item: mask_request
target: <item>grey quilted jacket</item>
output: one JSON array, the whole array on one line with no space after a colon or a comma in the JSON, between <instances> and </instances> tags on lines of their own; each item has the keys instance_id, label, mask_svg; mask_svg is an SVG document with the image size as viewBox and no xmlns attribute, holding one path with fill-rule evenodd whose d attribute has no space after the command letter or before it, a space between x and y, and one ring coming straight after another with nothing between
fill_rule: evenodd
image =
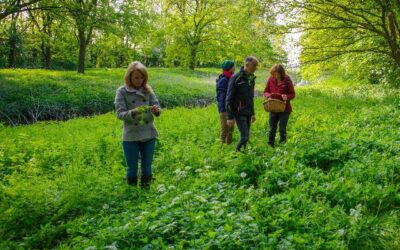
<instances>
[{"instance_id":1,"label":"grey quilted jacket","mask_svg":"<svg viewBox=\"0 0 400 250\"><path fill-rule=\"evenodd\" d=\"M123 121L123 126L122 141L147 141L158 136L158 132L154 125L153 120L154 120L153 115L147 107L155 105L160 106L158 101L153 91L152 90L150 95L146 95L143 88L137 89L122 86L117 89L114 103L117 117ZM131 110L139 107L144 112L134 115ZM158 117L160 114L157 114Z\"/></svg>"}]
</instances>

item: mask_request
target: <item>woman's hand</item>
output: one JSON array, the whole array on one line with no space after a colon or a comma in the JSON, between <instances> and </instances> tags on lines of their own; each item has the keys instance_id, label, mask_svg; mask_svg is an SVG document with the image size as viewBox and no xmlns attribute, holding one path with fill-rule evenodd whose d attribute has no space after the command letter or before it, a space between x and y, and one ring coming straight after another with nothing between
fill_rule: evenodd
<instances>
[{"instance_id":1,"label":"woman's hand","mask_svg":"<svg viewBox=\"0 0 400 250\"><path fill-rule=\"evenodd\" d=\"M286 100L288 99L286 94L282 94L282 98L284 101L288 101Z\"/></svg>"},{"instance_id":2,"label":"woman's hand","mask_svg":"<svg viewBox=\"0 0 400 250\"><path fill-rule=\"evenodd\" d=\"M153 114L157 114L160 113L161 109L159 106L155 105L154 105L152 106L151 106L150 110Z\"/></svg>"}]
</instances>

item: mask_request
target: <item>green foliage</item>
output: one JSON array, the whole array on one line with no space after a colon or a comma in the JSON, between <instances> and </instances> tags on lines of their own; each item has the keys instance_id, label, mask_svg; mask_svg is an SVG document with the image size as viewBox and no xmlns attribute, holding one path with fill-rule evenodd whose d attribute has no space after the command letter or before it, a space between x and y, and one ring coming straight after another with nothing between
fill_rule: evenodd
<instances>
[{"instance_id":1,"label":"green foliage","mask_svg":"<svg viewBox=\"0 0 400 250\"><path fill-rule=\"evenodd\" d=\"M109 112L113 110L113 103L116 89L123 84L124 69L113 69L89 70L85 76L79 75L74 72L63 71L19 70L0 70L0 120L9 124L29 123L41 120L63 120L78 116L84 116ZM177 106L203 106L213 101L215 97L215 81L216 75L204 72L191 71L176 69L169 69L149 68L150 84L156 93L163 108L169 108Z\"/></svg>"},{"instance_id":2,"label":"green foliage","mask_svg":"<svg viewBox=\"0 0 400 250\"><path fill-rule=\"evenodd\" d=\"M256 120L251 130L250 144L245 153L234 153L234 145L225 146L218 142L219 124L216 105L190 109L180 107L165 111L154 121L161 135L157 141L153 168L156 179L148 192L133 188L124 183L125 167L121 144L121 122L111 113L91 118L72 119L66 122L40 122L34 125L9 128L0 127L2 142L0 146L0 249L31 248L80 249L165 249L259 249L396 249L400 248L399 191L400 170L399 91L383 87L378 92L374 85L345 84L339 87L334 85L335 80L331 79L330 83L298 88L288 128L288 143L272 149L266 146L268 114L263 111L261 98L256 100ZM234 134L234 141L238 140L237 128ZM183 76L192 76L186 71L182 71Z\"/></svg>"},{"instance_id":3,"label":"green foliage","mask_svg":"<svg viewBox=\"0 0 400 250\"><path fill-rule=\"evenodd\" d=\"M320 1L308 0L301 4L297 1L289 1L286 7L289 14L295 10L300 14L298 18L290 23L289 28L295 28L303 32L301 42L302 51L300 56L304 76L310 79L316 76L323 71L329 71L335 69L340 69L348 74L361 80L367 80L371 83L383 83L398 86L400 59L399 53L400 49L398 41L400 37L398 22L400 21L400 1L350 1L346 0L332 1Z\"/></svg>"},{"instance_id":4,"label":"green foliage","mask_svg":"<svg viewBox=\"0 0 400 250\"><path fill-rule=\"evenodd\" d=\"M215 66L220 64L224 59L229 58L239 62L243 61L245 56L252 55L256 56L259 60L265 64L272 64L272 62L282 61L284 55L278 55L282 51L279 45L272 43L271 31L275 17L270 13L266 13L265 3L258 1L238 1L234 2L225 0L211 1L204 0L200 1L177 1L169 0L165 2L165 14L167 18L166 26L167 34L167 41L165 62L169 66L185 66L192 68L199 66Z\"/></svg>"},{"instance_id":5,"label":"green foliage","mask_svg":"<svg viewBox=\"0 0 400 250\"><path fill-rule=\"evenodd\" d=\"M88 68L101 67L122 67L134 60L139 60L148 66L176 66L193 68L198 67L216 67L225 59L230 58L240 63L249 53L256 56L265 63L284 60L280 44L272 42L271 31L275 17L266 13L265 3L258 1L242 1L233 2L225 0L211 1L179 1L165 0L149 1L143 0L109 1L44 0L34 3L31 10L4 18L0 27L0 44L5 46L0 48L0 67L49 68L75 69L84 63ZM79 58L79 51L83 52Z\"/></svg>"}]
</instances>

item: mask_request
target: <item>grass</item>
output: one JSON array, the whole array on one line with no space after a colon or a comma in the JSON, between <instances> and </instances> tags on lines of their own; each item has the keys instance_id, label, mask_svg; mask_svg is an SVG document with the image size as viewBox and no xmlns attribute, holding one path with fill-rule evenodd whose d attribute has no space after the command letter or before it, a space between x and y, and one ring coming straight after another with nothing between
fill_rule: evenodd
<instances>
[{"instance_id":1,"label":"grass","mask_svg":"<svg viewBox=\"0 0 400 250\"><path fill-rule=\"evenodd\" d=\"M74 71L54 71L35 69L0 69L0 122L10 125L29 124L39 121L54 120L67 120L73 118L107 113L113 110L113 102L116 89L123 84L124 69L88 69L85 75L79 75ZM149 83L155 91L163 108L171 108L179 106L191 107L207 105L215 101L215 81L221 70L213 68L202 68L195 71L176 68L149 68ZM267 71L260 69L257 73L257 80L256 91L263 92L267 76Z\"/></svg>"},{"instance_id":2,"label":"grass","mask_svg":"<svg viewBox=\"0 0 400 250\"><path fill-rule=\"evenodd\" d=\"M123 84L124 69L98 69L88 70L85 75L79 75L71 71L58 71L15 69L1 69L0 74L0 121L13 125L30 123L42 120L66 120L75 117L106 113L113 110L113 102L116 89ZM149 83L155 90L163 107L169 108L177 106L187 106L206 105L214 100L215 75L197 71L191 72L187 70L173 69L152 68L149 70L150 78Z\"/></svg>"},{"instance_id":3,"label":"grass","mask_svg":"<svg viewBox=\"0 0 400 250\"><path fill-rule=\"evenodd\" d=\"M160 132L153 168L156 180L148 192L130 188L124 182L125 166L121 145L121 124L113 113L61 122L40 122L34 125L0 128L1 145L0 150L0 221L1 249L33 248L80 249L189 249L396 249L400 248L399 190L400 170L399 91L382 87L378 93L375 86L361 85L336 87L323 85L298 88L288 128L288 143L273 149L266 147L268 116L262 109L262 99L256 99L257 120L252 128L249 149L243 154L234 153L234 145L221 145L217 140L219 128L216 105L188 109L180 107L165 111L155 122ZM238 141L237 128L233 140Z\"/></svg>"}]
</instances>

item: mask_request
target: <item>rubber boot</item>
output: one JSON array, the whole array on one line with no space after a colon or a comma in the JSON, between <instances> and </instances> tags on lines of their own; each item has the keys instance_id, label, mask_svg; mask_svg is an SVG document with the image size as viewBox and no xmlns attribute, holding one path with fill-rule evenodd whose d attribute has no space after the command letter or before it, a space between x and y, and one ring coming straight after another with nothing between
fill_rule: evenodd
<instances>
[{"instance_id":1,"label":"rubber boot","mask_svg":"<svg viewBox=\"0 0 400 250\"><path fill-rule=\"evenodd\" d=\"M151 182L152 178L152 176L142 176L141 179L141 188L144 189L149 189L150 187Z\"/></svg>"},{"instance_id":2,"label":"rubber boot","mask_svg":"<svg viewBox=\"0 0 400 250\"><path fill-rule=\"evenodd\" d=\"M136 177L127 177L127 184L133 186L137 186L137 184L138 178Z\"/></svg>"}]
</instances>

